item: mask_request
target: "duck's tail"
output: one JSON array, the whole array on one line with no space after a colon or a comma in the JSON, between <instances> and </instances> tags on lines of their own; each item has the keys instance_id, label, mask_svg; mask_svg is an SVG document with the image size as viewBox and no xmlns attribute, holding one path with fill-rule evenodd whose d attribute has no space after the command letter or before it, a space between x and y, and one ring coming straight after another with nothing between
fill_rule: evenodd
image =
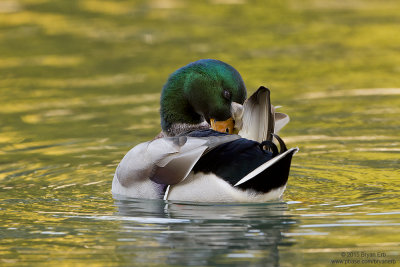
<instances>
[{"instance_id":1,"label":"duck's tail","mask_svg":"<svg viewBox=\"0 0 400 267\"><path fill-rule=\"evenodd\" d=\"M281 187L286 185L288 179L292 156L300 149L296 148L292 148L287 150L261 165L248 174L236 183L234 186L243 189L253 189L260 192L266 193L274 189L277 189Z\"/></svg>"}]
</instances>

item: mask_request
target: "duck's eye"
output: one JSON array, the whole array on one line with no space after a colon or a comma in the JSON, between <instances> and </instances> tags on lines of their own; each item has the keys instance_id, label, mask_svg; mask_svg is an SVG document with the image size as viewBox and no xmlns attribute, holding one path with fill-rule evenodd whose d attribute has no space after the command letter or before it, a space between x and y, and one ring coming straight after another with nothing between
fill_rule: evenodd
<instances>
[{"instance_id":1,"label":"duck's eye","mask_svg":"<svg viewBox=\"0 0 400 267\"><path fill-rule=\"evenodd\" d=\"M224 90L223 93L223 97L229 100L231 99L231 94L228 90Z\"/></svg>"}]
</instances>

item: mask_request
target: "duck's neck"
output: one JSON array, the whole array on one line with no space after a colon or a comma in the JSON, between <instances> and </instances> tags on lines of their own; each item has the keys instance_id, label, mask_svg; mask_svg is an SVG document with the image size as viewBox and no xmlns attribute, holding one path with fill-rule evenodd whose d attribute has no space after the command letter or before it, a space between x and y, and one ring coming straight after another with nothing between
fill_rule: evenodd
<instances>
[{"instance_id":1,"label":"duck's neck","mask_svg":"<svg viewBox=\"0 0 400 267\"><path fill-rule=\"evenodd\" d=\"M161 97L160 106L161 124L164 135L170 136L174 136L191 130L204 129L209 129L210 125L206 122L202 116L195 112L193 108L185 97L181 89L178 87L177 89L171 88L168 90L163 90Z\"/></svg>"},{"instance_id":2,"label":"duck's neck","mask_svg":"<svg viewBox=\"0 0 400 267\"><path fill-rule=\"evenodd\" d=\"M212 127L205 121L202 122L198 124L175 123L167 130L165 132L163 129L163 135L166 136L170 137L179 135L186 132L197 130L202 130L209 129Z\"/></svg>"}]
</instances>

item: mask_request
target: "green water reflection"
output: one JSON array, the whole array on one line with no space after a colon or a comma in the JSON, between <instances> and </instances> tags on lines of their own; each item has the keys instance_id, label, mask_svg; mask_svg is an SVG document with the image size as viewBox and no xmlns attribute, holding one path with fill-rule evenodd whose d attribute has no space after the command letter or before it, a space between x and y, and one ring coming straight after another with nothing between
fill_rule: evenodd
<instances>
[{"instance_id":1,"label":"green water reflection","mask_svg":"<svg viewBox=\"0 0 400 267\"><path fill-rule=\"evenodd\" d=\"M343 259L342 252L385 252L385 259L399 262L400 190L400 49L400 6L397 1L344 1L314 0L256 1L234 0L186 1L13 0L2 0L0 7L0 265L121 265L125 266L204 265L319 266L330 265L332 260ZM291 115L291 121L281 134L288 145L301 148L293 161L290 180L282 202L245 205L206 205L112 198L110 188L115 167L126 152L135 144L152 139L159 131L159 92L169 74L179 67L201 58L215 58L228 62L240 71L250 93L261 85L271 87L273 104L282 106L281 111Z\"/></svg>"}]
</instances>

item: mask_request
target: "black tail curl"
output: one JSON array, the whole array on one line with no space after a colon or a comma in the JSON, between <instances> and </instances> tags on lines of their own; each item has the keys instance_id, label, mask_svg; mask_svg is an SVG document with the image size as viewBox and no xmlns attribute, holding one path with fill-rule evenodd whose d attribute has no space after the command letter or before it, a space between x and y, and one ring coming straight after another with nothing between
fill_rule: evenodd
<instances>
[{"instance_id":1,"label":"black tail curl","mask_svg":"<svg viewBox=\"0 0 400 267\"><path fill-rule=\"evenodd\" d=\"M278 142L279 142L280 148L280 153L283 153L287 151L287 148L283 140L277 135L273 133L271 133L273 137L275 137Z\"/></svg>"},{"instance_id":2,"label":"black tail curl","mask_svg":"<svg viewBox=\"0 0 400 267\"><path fill-rule=\"evenodd\" d=\"M278 150L277 146L271 141L267 140L260 143L259 146L261 150L267 150L271 152L272 152L272 157L274 157L278 155Z\"/></svg>"},{"instance_id":3,"label":"black tail curl","mask_svg":"<svg viewBox=\"0 0 400 267\"><path fill-rule=\"evenodd\" d=\"M279 142L280 148L279 152L278 154L278 149L276 145L271 141L264 141L260 143L259 147L263 150L267 150L271 152L272 152L272 156L274 157L287 151L287 148L284 142L278 135L271 133L274 138Z\"/></svg>"}]
</instances>

